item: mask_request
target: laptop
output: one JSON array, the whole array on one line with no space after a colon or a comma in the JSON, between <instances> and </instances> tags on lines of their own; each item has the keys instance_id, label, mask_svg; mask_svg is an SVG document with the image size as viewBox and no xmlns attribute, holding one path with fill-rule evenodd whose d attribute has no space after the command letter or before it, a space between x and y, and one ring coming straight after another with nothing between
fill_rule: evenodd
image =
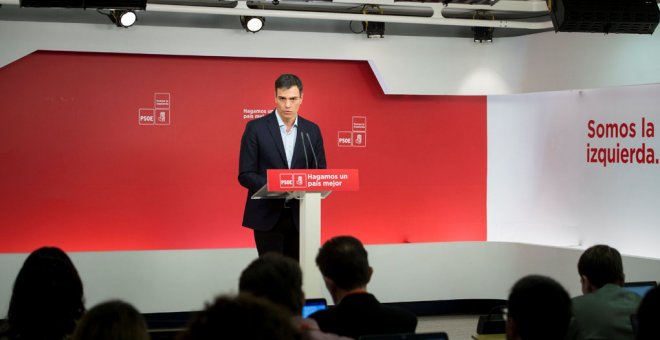
<instances>
[{"instance_id":1,"label":"laptop","mask_svg":"<svg viewBox=\"0 0 660 340\"><path fill-rule=\"evenodd\" d=\"M304 304L302 314L303 318L307 318L310 315L317 311L327 309L327 302L325 298L316 298L314 299L307 299Z\"/></svg>"},{"instance_id":2,"label":"laptop","mask_svg":"<svg viewBox=\"0 0 660 340\"><path fill-rule=\"evenodd\" d=\"M642 281L638 282L626 282L624 285L623 289L637 294L641 297L644 297L648 291L649 291L657 286L657 283L654 281Z\"/></svg>"},{"instance_id":3,"label":"laptop","mask_svg":"<svg viewBox=\"0 0 660 340\"><path fill-rule=\"evenodd\" d=\"M360 337L359 340L448 340L448 335L444 332L435 332L431 333L413 333L393 334L371 335L365 335Z\"/></svg>"}]
</instances>

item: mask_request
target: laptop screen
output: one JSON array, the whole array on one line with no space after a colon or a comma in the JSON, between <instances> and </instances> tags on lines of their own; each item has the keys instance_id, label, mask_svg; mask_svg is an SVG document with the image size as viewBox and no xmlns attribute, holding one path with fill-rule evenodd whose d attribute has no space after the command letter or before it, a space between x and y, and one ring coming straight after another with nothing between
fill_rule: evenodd
<instances>
[{"instance_id":1,"label":"laptop screen","mask_svg":"<svg viewBox=\"0 0 660 340\"><path fill-rule=\"evenodd\" d=\"M657 283L654 281L645 281L641 282L629 282L625 283L623 289L637 294L641 297L644 297L647 292L657 286Z\"/></svg>"},{"instance_id":2,"label":"laptop screen","mask_svg":"<svg viewBox=\"0 0 660 340\"><path fill-rule=\"evenodd\" d=\"M369 335L361 336L358 340L448 340L448 335L444 332L435 332L433 333L420 333L414 334L410 333L402 334L393 334L373 335Z\"/></svg>"},{"instance_id":3,"label":"laptop screen","mask_svg":"<svg viewBox=\"0 0 660 340\"><path fill-rule=\"evenodd\" d=\"M315 312L320 310L324 310L327 308L327 304L326 299L322 298L317 298L319 299L307 299L303 307L303 311L302 314L303 318L307 318L307 317Z\"/></svg>"}]
</instances>

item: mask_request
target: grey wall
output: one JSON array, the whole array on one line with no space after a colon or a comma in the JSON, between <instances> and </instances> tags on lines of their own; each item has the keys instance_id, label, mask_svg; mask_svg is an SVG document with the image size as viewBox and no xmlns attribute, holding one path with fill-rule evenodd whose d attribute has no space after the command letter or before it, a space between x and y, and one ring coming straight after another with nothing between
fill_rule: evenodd
<instances>
[{"instance_id":1,"label":"grey wall","mask_svg":"<svg viewBox=\"0 0 660 340\"><path fill-rule=\"evenodd\" d=\"M660 51L660 35L612 35L549 32L526 36L495 39L493 44L475 44L471 39L397 36L387 36L383 39L368 39L362 34L312 33L263 30L255 35L240 29L224 29L136 26L124 30L110 25L24 22L18 21L0 21L0 67L38 49L51 50L187 55L356 60L368 60L386 94L489 95L604 87L656 83L660 82L660 64L654 61Z\"/></svg>"}]
</instances>

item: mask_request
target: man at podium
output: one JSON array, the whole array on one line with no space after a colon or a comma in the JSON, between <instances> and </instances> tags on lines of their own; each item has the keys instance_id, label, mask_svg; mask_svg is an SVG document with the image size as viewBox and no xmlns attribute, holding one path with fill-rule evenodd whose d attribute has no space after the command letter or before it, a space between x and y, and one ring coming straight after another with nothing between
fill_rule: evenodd
<instances>
[{"instance_id":1,"label":"man at podium","mask_svg":"<svg viewBox=\"0 0 660 340\"><path fill-rule=\"evenodd\" d=\"M253 229L255 241L259 255L269 252L277 252L299 260L299 204L298 200L272 199L251 199L251 196L267 183L267 169L326 169L326 162L323 141L320 129L318 125L298 115L298 111L303 100L303 83L297 76L292 74L282 74L275 82L275 98L276 108L270 114L247 123L241 141L238 179L241 185L248 189L242 225Z\"/></svg>"}]
</instances>

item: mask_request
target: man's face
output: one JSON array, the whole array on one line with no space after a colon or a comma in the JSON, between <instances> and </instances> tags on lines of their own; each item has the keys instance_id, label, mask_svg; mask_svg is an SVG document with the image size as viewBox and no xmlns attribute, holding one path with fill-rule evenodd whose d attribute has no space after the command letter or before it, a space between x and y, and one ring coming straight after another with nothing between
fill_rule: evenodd
<instances>
[{"instance_id":1,"label":"man's face","mask_svg":"<svg viewBox=\"0 0 660 340\"><path fill-rule=\"evenodd\" d=\"M298 87L295 85L287 89L281 88L276 89L276 97L275 99L277 107L277 111L284 122L292 122L297 117L298 111L303 99Z\"/></svg>"}]
</instances>

